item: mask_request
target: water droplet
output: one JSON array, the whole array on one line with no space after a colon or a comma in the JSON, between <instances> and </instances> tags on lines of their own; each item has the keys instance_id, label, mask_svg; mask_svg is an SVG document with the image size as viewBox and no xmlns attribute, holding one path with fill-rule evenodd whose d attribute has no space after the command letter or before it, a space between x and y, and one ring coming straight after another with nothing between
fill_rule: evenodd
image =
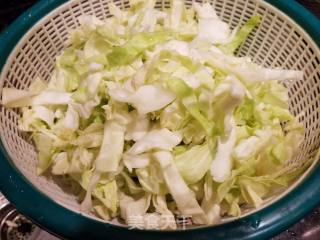
<instances>
[{"instance_id":1,"label":"water droplet","mask_svg":"<svg viewBox=\"0 0 320 240\"><path fill-rule=\"evenodd\" d=\"M287 230L287 233L291 235L293 237L297 236L297 235L294 231L290 230Z\"/></svg>"},{"instance_id":2,"label":"water droplet","mask_svg":"<svg viewBox=\"0 0 320 240\"><path fill-rule=\"evenodd\" d=\"M259 227L261 220L259 219L254 220L252 221L251 226L255 229L257 229Z\"/></svg>"}]
</instances>

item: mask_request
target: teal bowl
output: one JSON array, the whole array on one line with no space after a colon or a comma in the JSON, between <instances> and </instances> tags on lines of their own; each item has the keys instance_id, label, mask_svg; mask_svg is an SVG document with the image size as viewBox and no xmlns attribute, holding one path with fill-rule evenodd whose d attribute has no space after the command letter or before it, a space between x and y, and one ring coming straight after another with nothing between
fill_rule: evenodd
<instances>
[{"instance_id":1,"label":"teal bowl","mask_svg":"<svg viewBox=\"0 0 320 240\"><path fill-rule=\"evenodd\" d=\"M162 239L169 240L183 239L187 240L238 239L267 239L284 230L297 221L316 206L320 204L320 168L319 164L313 168L305 178L291 191L273 203L253 213L233 221L214 226L207 226L183 230L167 231L129 229L89 218L63 207L35 188L11 161L3 143L0 143L0 190L17 209L43 228L62 238L69 239L128 239L145 240L149 239L158 240ZM34 24L53 10L68 1L66 0L41 0L17 19L14 23L5 30L0 37L0 70L4 67L10 54L19 41ZM294 0L267 0L266 2L272 5L287 15L297 24L304 29L319 48L320 44L320 21Z\"/></svg>"}]
</instances>

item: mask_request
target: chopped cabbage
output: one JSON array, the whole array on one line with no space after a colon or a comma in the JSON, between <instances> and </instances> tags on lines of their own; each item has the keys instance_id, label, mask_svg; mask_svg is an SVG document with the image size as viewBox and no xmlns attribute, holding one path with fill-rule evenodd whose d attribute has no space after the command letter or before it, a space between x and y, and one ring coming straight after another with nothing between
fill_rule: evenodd
<instances>
[{"instance_id":1,"label":"chopped cabbage","mask_svg":"<svg viewBox=\"0 0 320 240\"><path fill-rule=\"evenodd\" d=\"M178 229L175 217L186 216L197 224L209 224L218 223L223 215L240 216L243 207L259 207L269 194L289 185L308 165L299 168L294 164L286 164L296 155L304 133L303 126L289 110L288 90L281 82L303 79L302 71L266 68L252 62L249 57L238 57L233 54L262 20L258 15L253 16L242 26L231 29L227 23L221 20L211 4L193 2L193 6L185 6L183 0L172 0L170 9L156 10L154 0L130 0L130 8L124 11L112 2L107 6L112 17L103 19L85 15L78 18L80 26L70 32L66 48L56 59L56 67L48 84L37 77L27 89L2 88L1 104L9 108L21 108L19 130L30 132L38 153L37 173L41 175L46 172L69 179L82 190L76 193L82 200L81 210L95 214L106 221L118 216L132 227L136 227L134 219L140 217L140 228L152 228L148 223L156 220L160 229Z\"/></svg>"}]
</instances>

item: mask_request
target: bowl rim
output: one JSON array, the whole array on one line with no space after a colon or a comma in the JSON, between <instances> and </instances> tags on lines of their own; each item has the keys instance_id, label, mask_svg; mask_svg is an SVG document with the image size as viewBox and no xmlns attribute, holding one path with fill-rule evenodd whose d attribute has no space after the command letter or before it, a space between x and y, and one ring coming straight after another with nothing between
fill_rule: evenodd
<instances>
[{"instance_id":1,"label":"bowl rim","mask_svg":"<svg viewBox=\"0 0 320 240\"><path fill-rule=\"evenodd\" d=\"M270 205L256 212L234 221L225 223L215 226L207 226L192 229L172 231L163 231L130 229L110 224L86 217L62 206L35 188L21 173L13 164L2 142L0 142L0 167L2 174L0 174L0 190L17 209L43 228L60 237L71 239L99 239L108 237L116 239L128 238L133 239L175 239L179 238L190 239L208 239L219 238L238 239L242 238L249 239L266 239L282 231L302 217L320 203L320 189L318 185L320 181L320 168L319 164L312 169L307 177L293 190ZM8 58L15 46L23 36L39 20L54 9L67 2L67 0L41 0L32 7L26 11L0 34L0 45L5 47L0 48L0 70L1 72ZM320 49L320 20L294 0L265 0L288 16L305 30Z\"/></svg>"}]
</instances>

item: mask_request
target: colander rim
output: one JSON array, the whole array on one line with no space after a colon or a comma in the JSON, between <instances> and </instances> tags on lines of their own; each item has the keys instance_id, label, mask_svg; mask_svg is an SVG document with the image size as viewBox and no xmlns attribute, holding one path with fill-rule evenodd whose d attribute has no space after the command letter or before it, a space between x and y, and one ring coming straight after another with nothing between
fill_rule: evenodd
<instances>
[{"instance_id":1,"label":"colander rim","mask_svg":"<svg viewBox=\"0 0 320 240\"><path fill-rule=\"evenodd\" d=\"M266 239L282 231L295 222L320 203L320 189L317 184L320 180L320 168L319 163L296 188L274 203L254 213L234 221L215 226L207 226L200 228L178 231L129 230L125 228L101 222L72 211L60 205L38 190L24 177L11 161L1 141L0 143L0 168L3 173L0 176L0 190L17 209L43 228L50 232L54 229L54 234L71 239L97 239L110 237L117 239L129 238L134 239L176 239L180 238L189 239L211 239L228 237L228 239ZM51 11L68 1L66 0L41 0L25 12L10 25L0 36L0 45L5 47L0 48L0 71L3 67L9 55L22 36L39 20ZM320 20L294 0L265 0L270 4L286 14L305 30L320 49Z\"/></svg>"}]
</instances>

